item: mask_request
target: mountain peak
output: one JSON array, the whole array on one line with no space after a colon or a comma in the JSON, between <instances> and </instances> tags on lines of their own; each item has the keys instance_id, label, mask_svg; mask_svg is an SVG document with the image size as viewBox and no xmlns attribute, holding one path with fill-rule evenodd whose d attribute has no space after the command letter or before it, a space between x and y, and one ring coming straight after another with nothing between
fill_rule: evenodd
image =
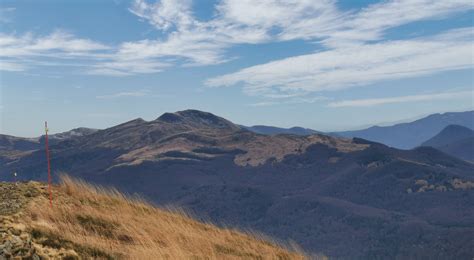
<instances>
[{"instance_id":1,"label":"mountain peak","mask_svg":"<svg viewBox=\"0 0 474 260\"><path fill-rule=\"evenodd\" d=\"M427 146L438 147L449 144L453 142L461 140L467 138L474 137L474 131L471 129L467 127L459 125L448 125L441 131L436 135L422 144L422 146Z\"/></svg>"},{"instance_id":2,"label":"mountain peak","mask_svg":"<svg viewBox=\"0 0 474 260\"><path fill-rule=\"evenodd\" d=\"M448 112L441 114L439 113L433 114L411 122L398 123L390 126L375 126L368 128L354 131L336 132L333 134L346 137L357 137L377 142L383 143L389 146L404 149L411 149L416 147L441 132L445 128L450 125L457 125L469 128L474 129L474 111L467 111L463 112Z\"/></svg>"},{"instance_id":3,"label":"mountain peak","mask_svg":"<svg viewBox=\"0 0 474 260\"><path fill-rule=\"evenodd\" d=\"M156 120L158 121L169 123L179 123L191 125L196 126L202 126L214 128L219 128L223 129L225 128L235 130L241 129L238 126L227 120L211 113L198 110L189 109L187 110L179 111L172 113L165 113Z\"/></svg>"},{"instance_id":4,"label":"mountain peak","mask_svg":"<svg viewBox=\"0 0 474 260\"><path fill-rule=\"evenodd\" d=\"M463 133L472 134L473 132L473 130L469 128L464 126L451 124L452 125L449 125L442 130L442 132L453 132L459 133L459 131L462 131Z\"/></svg>"}]
</instances>

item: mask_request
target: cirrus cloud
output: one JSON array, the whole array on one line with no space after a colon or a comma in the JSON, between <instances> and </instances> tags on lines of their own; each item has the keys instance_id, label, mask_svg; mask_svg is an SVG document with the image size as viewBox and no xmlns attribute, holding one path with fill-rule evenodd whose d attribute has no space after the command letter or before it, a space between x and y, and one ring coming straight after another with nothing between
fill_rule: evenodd
<instances>
[{"instance_id":1,"label":"cirrus cloud","mask_svg":"<svg viewBox=\"0 0 474 260\"><path fill-rule=\"evenodd\" d=\"M89 39L78 38L71 34L63 31L56 31L46 36L36 36L30 33L19 36L12 34L0 34L0 70L13 71L23 71L35 66L83 66L84 64L77 61L81 59L89 60L93 59L96 60L105 57L103 51L108 51L110 47ZM63 60L70 60L67 63Z\"/></svg>"},{"instance_id":2,"label":"cirrus cloud","mask_svg":"<svg viewBox=\"0 0 474 260\"><path fill-rule=\"evenodd\" d=\"M47 36L0 34L0 61L2 70L19 71L41 66L72 66L81 67L81 72L94 75L121 76L156 73L177 66L206 66L224 63L237 58L228 54L230 48L239 45L301 40L311 43L316 43L314 53L284 59L246 68L236 72L210 79L205 83L210 86L227 86L243 81L246 93L263 95L304 91L308 92L366 84L379 80L399 77L403 75L420 75L422 70L430 73L466 67L465 58L459 57L466 53L466 41L451 41L444 39L414 39L403 41L392 41L385 38L385 31L405 24L432 19L444 19L453 15L473 9L474 4L469 0L436 1L432 0L392 0L373 4L359 10L341 10L335 0L314 1L310 0L264 0L260 1L244 0L223 0L214 5L214 15L208 19L197 19L193 9L193 0L164 0L158 1L134 0L129 11L161 32L160 37L120 43L112 46L89 39L84 39L62 31L57 31ZM440 63L437 68L425 64L447 60L446 66ZM435 52L435 58L429 58L423 48ZM411 71L401 71L395 68L405 66ZM437 48L446 48L446 55ZM417 56L409 59L410 52ZM411 66L418 61L421 66ZM341 80L342 73L347 80ZM322 79L319 83L315 75Z\"/></svg>"},{"instance_id":3,"label":"cirrus cloud","mask_svg":"<svg viewBox=\"0 0 474 260\"><path fill-rule=\"evenodd\" d=\"M237 72L212 78L206 81L206 85L212 87L230 86L240 83L244 85L245 92L251 95L264 95L268 93L282 93L299 91L305 92L331 91L351 87L365 85L385 80L420 76L445 71L472 68L473 63L472 56L472 41L473 33L470 27L450 31L439 35L408 40L388 41L378 43L349 46L275 61L243 69Z\"/></svg>"},{"instance_id":4,"label":"cirrus cloud","mask_svg":"<svg viewBox=\"0 0 474 260\"><path fill-rule=\"evenodd\" d=\"M424 94L404 96L381 98L362 99L350 100L337 101L329 103L328 106L336 108L341 107L369 107L387 104L401 103L414 102L426 101L441 100L447 100L469 98L473 99L474 91L466 91L448 92L442 93Z\"/></svg>"}]
</instances>

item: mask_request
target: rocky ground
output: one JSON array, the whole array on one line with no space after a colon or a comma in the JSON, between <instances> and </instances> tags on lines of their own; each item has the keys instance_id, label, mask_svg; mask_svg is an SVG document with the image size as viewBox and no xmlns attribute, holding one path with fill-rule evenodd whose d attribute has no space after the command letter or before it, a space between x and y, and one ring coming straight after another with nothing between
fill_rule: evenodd
<instances>
[{"instance_id":1,"label":"rocky ground","mask_svg":"<svg viewBox=\"0 0 474 260\"><path fill-rule=\"evenodd\" d=\"M62 178L62 184L53 186L54 206L50 210L48 185L37 182L22 182L10 183L0 182L0 260L13 259L68 259L239 259L304 259L304 254L289 250L257 237L229 229L222 229L212 225L195 221L183 213L155 208L140 200L129 199L114 191L100 188L66 178ZM115 216L120 210L120 217Z\"/></svg>"},{"instance_id":2,"label":"rocky ground","mask_svg":"<svg viewBox=\"0 0 474 260\"><path fill-rule=\"evenodd\" d=\"M35 182L21 183L12 183L0 182L0 260L7 259L30 259L34 260L45 259L78 259L77 254L72 250L67 250L63 248L56 248L48 246L46 241L33 231L27 228L21 221L22 214L22 209L26 207L30 201L35 199L41 195L47 196L47 188Z\"/></svg>"},{"instance_id":3,"label":"rocky ground","mask_svg":"<svg viewBox=\"0 0 474 260\"><path fill-rule=\"evenodd\" d=\"M1 223L2 227L0 229L0 259L42 259L37 253L33 245L31 235L25 231L24 225L16 223L15 218L11 217L1 216Z\"/></svg>"},{"instance_id":4,"label":"rocky ground","mask_svg":"<svg viewBox=\"0 0 474 260\"><path fill-rule=\"evenodd\" d=\"M31 183L0 183L0 259L18 258L31 259L40 259L40 258L32 244L31 235L25 231L25 226L19 223L18 220L20 209L24 207L28 202L39 194L39 190Z\"/></svg>"}]
</instances>

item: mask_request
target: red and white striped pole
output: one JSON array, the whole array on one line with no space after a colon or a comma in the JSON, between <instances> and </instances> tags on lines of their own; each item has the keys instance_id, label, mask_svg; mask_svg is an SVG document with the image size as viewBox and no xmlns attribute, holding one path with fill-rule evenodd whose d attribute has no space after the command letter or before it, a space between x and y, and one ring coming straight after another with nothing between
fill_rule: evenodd
<instances>
[{"instance_id":1,"label":"red and white striped pole","mask_svg":"<svg viewBox=\"0 0 474 260\"><path fill-rule=\"evenodd\" d=\"M48 132L47 121L45 121L45 148L47 161L48 173L48 186L49 194L50 206L52 209L52 183L51 172L50 157L48 141Z\"/></svg>"}]
</instances>

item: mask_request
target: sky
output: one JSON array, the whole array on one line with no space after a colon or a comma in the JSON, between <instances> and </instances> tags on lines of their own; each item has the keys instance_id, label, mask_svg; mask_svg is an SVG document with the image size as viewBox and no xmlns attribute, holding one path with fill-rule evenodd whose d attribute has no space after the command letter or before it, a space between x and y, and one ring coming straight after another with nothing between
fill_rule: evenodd
<instances>
[{"instance_id":1,"label":"sky","mask_svg":"<svg viewBox=\"0 0 474 260\"><path fill-rule=\"evenodd\" d=\"M399 121L439 112L473 110L474 104L474 33L473 28L474 4L473 0L389 0L383 1L369 0L347 1L323 0L160 0L68 0L0 0L0 133L26 137L41 136L45 119L52 133L65 131L78 127L105 128L137 118L153 120L165 112L193 109L208 111L243 125L263 124L282 127L301 126L323 131L356 129L368 125Z\"/></svg>"}]
</instances>

